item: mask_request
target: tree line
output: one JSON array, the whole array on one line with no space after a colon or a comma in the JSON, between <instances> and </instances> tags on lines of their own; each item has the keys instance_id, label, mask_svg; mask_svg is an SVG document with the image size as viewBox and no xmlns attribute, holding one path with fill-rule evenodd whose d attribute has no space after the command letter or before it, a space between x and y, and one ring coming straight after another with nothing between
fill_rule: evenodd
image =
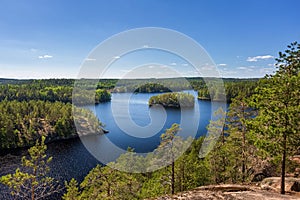
<instances>
[{"instance_id":1,"label":"tree line","mask_svg":"<svg viewBox=\"0 0 300 200\"><path fill-rule=\"evenodd\" d=\"M66 103L72 103L72 98L73 86L60 85L58 86L52 85L54 86L45 86L44 84L30 83L20 84L8 84L0 85L0 101L4 100L13 101L11 100L24 101L37 100L48 101L53 102L58 101ZM104 89L88 90L82 90L76 92L76 94L80 95L81 100L80 104L84 104L86 100L86 102L90 102L90 96L95 96L92 103L98 103L103 102L110 101L111 97L110 92Z\"/></svg>"},{"instance_id":2,"label":"tree line","mask_svg":"<svg viewBox=\"0 0 300 200\"><path fill-rule=\"evenodd\" d=\"M254 90L257 86L258 82L257 80L253 80L249 79L251 80L239 80L241 81L232 80L224 81L224 89L226 91L223 91L219 88L222 88L223 86L216 82L212 81L205 85L202 85L198 90L198 99L204 100L219 101L224 101L225 98L227 100L226 101L230 103L239 93L244 92L246 96L250 96L254 94Z\"/></svg>"}]
</instances>

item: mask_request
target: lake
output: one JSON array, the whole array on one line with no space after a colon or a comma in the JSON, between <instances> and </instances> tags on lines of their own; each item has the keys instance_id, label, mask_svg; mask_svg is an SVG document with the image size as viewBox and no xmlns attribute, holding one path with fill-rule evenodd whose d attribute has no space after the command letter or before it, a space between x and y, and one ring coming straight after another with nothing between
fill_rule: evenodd
<instances>
[{"instance_id":1,"label":"lake","mask_svg":"<svg viewBox=\"0 0 300 200\"><path fill-rule=\"evenodd\" d=\"M93 106L85 106L94 112L110 133L103 135L98 135L88 136L85 142L90 143L95 146L96 143L96 149L106 155L108 160L112 160L119 155L109 149L108 142L109 141L120 148L125 150L129 147L134 148L136 152L145 153L153 151L158 145L160 141L160 135L174 123L183 123L185 124L182 136L185 137L191 136L198 137L206 134L206 127L211 119L212 113L221 106L224 107L224 103L199 100L195 99L195 107L180 110L172 108L164 109L154 106L149 108L148 103L149 98L158 93L140 93L136 94L118 93L112 93L112 102L103 103ZM52 171L51 175L60 180L69 180L73 177L80 182L93 167L101 163L92 156L82 143L78 138L48 144L48 155L52 156L53 160L51 164ZM26 154L26 150L19 150L14 152L0 157L0 176L5 174L14 172L16 167L20 166L20 162L21 156ZM124 131L117 124L128 123L127 109L130 112L131 123L139 126L126 126ZM197 96L196 92L192 91L184 91L194 95ZM164 122L164 115L166 117ZM139 132L138 130L145 130Z\"/></svg>"}]
</instances>

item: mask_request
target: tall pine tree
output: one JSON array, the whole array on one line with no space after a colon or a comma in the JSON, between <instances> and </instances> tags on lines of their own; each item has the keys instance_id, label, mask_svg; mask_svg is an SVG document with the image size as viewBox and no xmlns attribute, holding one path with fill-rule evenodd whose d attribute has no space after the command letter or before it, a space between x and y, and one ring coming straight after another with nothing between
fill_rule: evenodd
<instances>
[{"instance_id":1,"label":"tall pine tree","mask_svg":"<svg viewBox=\"0 0 300 200\"><path fill-rule=\"evenodd\" d=\"M281 194L285 194L285 184L286 162L288 155L292 155L299 148L300 110L300 77L299 73L300 67L300 45L295 42L287 47L284 53L279 52L279 57L276 65L278 69L274 75L267 75L260 83L252 100L252 106L259 110L259 114L255 119L253 125L257 134L257 141L256 143L258 147L265 150L269 155L274 157L280 155L281 155Z\"/></svg>"}]
</instances>

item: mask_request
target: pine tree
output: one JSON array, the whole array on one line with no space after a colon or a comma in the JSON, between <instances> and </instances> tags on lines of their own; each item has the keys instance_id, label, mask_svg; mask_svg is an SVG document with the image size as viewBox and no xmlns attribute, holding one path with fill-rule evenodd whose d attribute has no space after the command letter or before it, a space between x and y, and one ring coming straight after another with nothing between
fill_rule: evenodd
<instances>
[{"instance_id":1,"label":"pine tree","mask_svg":"<svg viewBox=\"0 0 300 200\"><path fill-rule=\"evenodd\" d=\"M102 167L98 165L93 169L89 173L84 180L80 185L81 189L83 190L79 197L82 199L120 199L129 200L138 198L138 193L137 193L139 186L135 177L130 174L125 173L111 168L113 165L113 163L109 163L109 166Z\"/></svg>"},{"instance_id":2,"label":"pine tree","mask_svg":"<svg viewBox=\"0 0 300 200\"><path fill-rule=\"evenodd\" d=\"M209 161L211 170L212 172L214 181L216 184L221 183L225 183L226 179L227 179L225 175L226 167L228 164L229 155L228 154L228 149L225 149L226 133L226 122L225 124L226 112L221 108L219 108L214 114L215 120L211 120L210 123L207 128L208 130L208 137L210 137L205 140L212 140L216 141L216 142L212 148L213 148L208 155L207 160Z\"/></svg>"},{"instance_id":3,"label":"pine tree","mask_svg":"<svg viewBox=\"0 0 300 200\"><path fill-rule=\"evenodd\" d=\"M48 157L46 154L47 147L44 143L46 137L42 137L41 142L37 140L35 145L28 150L29 154L29 158L26 158L26 156L22 157L22 166L25 168L21 170L18 168L14 174L9 174L1 177L0 182L5 185L8 186L11 191L11 194L17 199L29 199L33 200L42 199L49 196L59 192L61 188L58 183L54 178L47 176L47 174L50 170L48 165L51 161L53 157Z\"/></svg>"},{"instance_id":4,"label":"pine tree","mask_svg":"<svg viewBox=\"0 0 300 200\"><path fill-rule=\"evenodd\" d=\"M174 124L170 127L172 128L167 129L165 133L161 135L161 142L158 148L167 150L169 152L165 152L164 154L169 156L169 158L167 158L166 162L172 162L170 163L171 167L171 193L174 194L175 192L175 165L176 147L174 143L175 142L174 140L176 136L176 135L180 130L180 128L178 124Z\"/></svg>"},{"instance_id":5,"label":"pine tree","mask_svg":"<svg viewBox=\"0 0 300 200\"><path fill-rule=\"evenodd\" d=\"M300 45L295 42L288 46L288 49L283 53L279 51L279 57L276 65L278 69L274 75L268 75L261 81L256 93L252 99L252 106L259 109L259 113L254 122L253 125L257 134L257 138L256 145L260 148L265 150L271 157L281 155L281 194L285 194L285 174L287 157L299 149L300 117L300 77L299 73L300 67Z\"/></svg>"},{"instance_id":6,"label":"pine tree","mask_svg":"<svg viewBox=\"0 0 300 200\"><path fill-rule=\"evenodd\" d=\"M65 182L65 186L67 191L62 197L63 200L80 200L80 196L79 196L80 194L77 181L73 178L72 178L69 183Z\"/></svg>"},{"instance_id":7,"label":"pine tree","mask_svg":"<svg viewBox=\"0 0 300 200\"><path fill-rule=\"evenodd\" d=\"M250 107L245 93L241 92L238 96L233 99L230 105L227 119L228 127L228 136L226 144L226 147L235 158L229 166L232 179L233 182L246 182L249 178L252 172L251 167L253 158L256 150L253 144L249 128L249 122L252 118L256 116L256 110Z\"/></svg>"}]
</instances>

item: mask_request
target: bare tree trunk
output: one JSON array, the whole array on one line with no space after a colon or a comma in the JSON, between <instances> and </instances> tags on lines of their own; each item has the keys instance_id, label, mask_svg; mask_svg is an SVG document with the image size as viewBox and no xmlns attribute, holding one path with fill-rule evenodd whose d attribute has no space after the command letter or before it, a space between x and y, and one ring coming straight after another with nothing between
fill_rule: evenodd
<instances>
[{"instance_id":1,"label":"bare tree trunk","mask_svg":"<svg viewBox=\"0 0 300 200\"><path fill-rule=\"evenodd\" d=\"M110 188L111 188L110 184L108 184L107 192L107 196L110 197L111 196L111 192Z\"/></svg>"},{"instance_id":2,"label":"bare tree trunk","mask_svg":"<svg viewBox=\"0 0 300 200\"><path fill-rule=\"evenodd\" d=\"M35 194L34 190L34 186L32 184L31 193L31 200L32 200L36 199L34 198Z\"/></svg>"},{"instance_id":3,"label":"bare tree trunk","mask_svg":"<svg viewBox=\"0 0 300 200\"><path fill-rule=\"evenodd\" d=\"M171 186L171 190L172 194L175 194L175 163L173 159L172 166L172 171Z\"/></svg>"},{"instance_id":4,"label":"bare tree trunk","mask_svg":"<svg viewBox=\"0 0 300 200\"><path fill-rule=\"evenodd\" d=\"M281 177L281 194L285 194L285 174L286 158L286 141L287 137L286 132L284 132L283 139L283 152L282 156Z\"/></svg>"},{"instance_id":5,"label":"bare tree trunk","mask_svg":"<svg viewBox=\"0 0 300 200\"><path fill-rule=\"evenodd\" d=\"M182 177L182 188L181 192L185 190L185 166L183 163Z\"/></svg>"},{"instance_id":6,"label":"bare tree trunk","mask_svg":"<svg viewBox=\"0 0 300 200\"><path fill-rule=\"evenodd\" d=\"M242 182L245 182L245 177L246 165L245 167L246 163L245 164L246 156L246 129L245 124L242 124L243 128L242 126ZM245 119L245 105L246 104L242 103L242 111L243 119Z\"/></svg>"},{"instance_id":7,"label":"bare tree trunk","mask_svg":"<svg viewBox=\"0 0 300 200\"><path fill-rule=\"evenodd\" d=\"M243 151L242 154L242 181L244 184L245 180L245 173L246 169L245 162L246 158L245 153L246 149L245 145L246 147L245 142L245 133L243 130L243 136L242 151Z\"/></svg>"}]
</instances>

